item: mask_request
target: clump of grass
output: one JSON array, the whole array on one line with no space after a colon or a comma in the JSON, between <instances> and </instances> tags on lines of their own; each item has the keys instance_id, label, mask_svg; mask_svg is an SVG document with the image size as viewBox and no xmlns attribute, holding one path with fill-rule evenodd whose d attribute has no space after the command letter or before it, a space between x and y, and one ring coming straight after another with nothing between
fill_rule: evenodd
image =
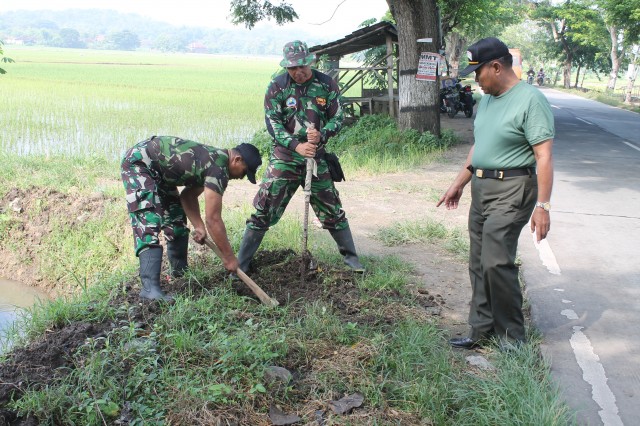
<instances>
[{"instance_id":1,"label":"clump of grass","mask_svg":"<svg viewBox=\"0 0 640 426\"><path fill-rule=\"evenodd\" d=\"M352 125L344 128L328 142L327 150L336 153L340 158L341 164L346 173L378 173L395 172L409 169L429 161L444 150L457 143L458 139L451 130L444 130L439 138L428 132L419 132L413 129L399 130L394 119L387 115L365 115ZM265 129L254 133L252 143L258 147L263 155L272 151L272 140Z\"/></svg>"},{"instance_id":2,"label":"clump of grass","mask_svg":"<svg viewBox=\"0 0 640 426\"><path fill-rule=\"evenodd\" d=\"M450 229L445 225L431 219L424 220L400 222L395 223L388 227L381 228L374 236L386 246L396 246L406 244L442 241L445 247L450 252L462 258L467 258L469 247L468 238L463 230L459 228Z\"/></svg>"},{"instance_id":3,"label":"clump of grass","mask_svg":"<svg viewBox=\"0 0 640 426\"><path fill-rule=\"evenodd\" d=\"M496 370L465 374L465 387L452 386L454 405L458 406L451 424L466 425L520 424L523 418L526 424L549 425L555 426L575 424L575 419L561 399L558 387L550 380L549 367L543 360L537 347L529 344L507 352L494 354L491 358Z\"/></svg>"},{"instance_id":4,"label":"clump of grass","mask_svg":"<svg viewBox=\"0 0 640 426\"><path fill-rule=\"evenodd\" d=\"M367 115L362 117L354 124L345 128L330 141L329 149L339 155L344 168L350 172L365 171L369 173L377 173L392 172L410 169L429 160L457 142L456 136L450 131L443 131L440 139L429 132L422 133L412 129L404 130L399 130L394 119L386 115Z\"/></svg>"}]
</instances>

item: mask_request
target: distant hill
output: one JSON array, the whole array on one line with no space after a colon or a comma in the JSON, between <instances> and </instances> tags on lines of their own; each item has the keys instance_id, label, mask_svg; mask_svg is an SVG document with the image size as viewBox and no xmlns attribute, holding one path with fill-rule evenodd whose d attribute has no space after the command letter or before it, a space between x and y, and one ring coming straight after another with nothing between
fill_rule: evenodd
<instances>
[{"instance_id":1,"label":"distant hill","mask_svg":"<svg viewBox=\"0 0 640 426\"><path fill-rule=\"evenodd\" d=\"M215 29L196 27L175 26L170 23L157 21L135 14L102 9L70 9L62 11L43 10L33 11L12 11L0 13L0 37L7 45L16 44L79 48L132 50L137 49L207 53L246 54L281 54L282 45L291 40L291 31L278 27L248 30L244 28L230 29ZM295 37L305 40L310 45L326 43L332 39L314 37L297 32Z\"/></svg>"}]
</instances>

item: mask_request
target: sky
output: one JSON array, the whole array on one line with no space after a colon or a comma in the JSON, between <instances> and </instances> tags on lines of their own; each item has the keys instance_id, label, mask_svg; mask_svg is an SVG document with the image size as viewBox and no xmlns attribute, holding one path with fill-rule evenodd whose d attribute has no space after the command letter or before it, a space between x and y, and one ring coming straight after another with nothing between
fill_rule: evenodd
<instances>
[{"instance_id":1,"label":"sky","mask_svg":"<svg viewBox=\"0 0 640 426\"><path fill-rule=\"evenodd\" d=\"M1 12L16 10L62 10L71 8L92 9L111 9L126 13L134 13L176 25L195 26L213 28L234 28L229 19L229 0L30 0L2 0ZM340 37L355 31L362 22L371 18L380 19L388 9L387 0L286 0L298 13L299 19L293 23L283 27L292 31L301 30L313 35ZM269 25L269 23L261 23L255 27ZM279 4L281 0L271 0L275 4ZM235 28L245 28L241 25ZM275 25L273 20L270 25Z\"/></svg>"}]
</instances>

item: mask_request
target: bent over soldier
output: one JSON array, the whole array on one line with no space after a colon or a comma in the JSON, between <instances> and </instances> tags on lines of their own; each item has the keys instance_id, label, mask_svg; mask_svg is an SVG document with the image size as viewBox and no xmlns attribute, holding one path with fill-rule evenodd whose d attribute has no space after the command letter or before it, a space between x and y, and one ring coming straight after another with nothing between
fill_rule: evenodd
<instances>
[{"instance_id":1,"label":"bent over soldier","mask_svg":"<svg viewBox=\"0 0 640 426\"><path fill-rule=\"evenodd\" d=\"M314 158L317 164L317 175L312 179L310 203L323 228L328 230L337 244L346 264L355 271L363 272L364 268L359 260L347 219L324 157L326 144L341 128L343 117L339 88L336 82L327 75L310 68L315 56L308 51L307 45L299 40L285 44L283 50L284 58L279 64L288 71L270 81L264 100L266 126L273 139L273 148L266 173L253 202L256 211L248 220L238 256L240 270L246 271L267 230L279 221L293 195L299 186L304 186L306 173L306 158Z\"/></svg>"},{"instance_id":2,"label":"bent over soldier","mask_svg":"<svg viewBox=\"0 0 640 426\"><path fill-rule=\"evenodd\" d=\"M139 257L142 288L139 296L146 299L170 299L160 288L161 265L163 250L159 240L160 230L164 232L171 275L175 277L182 276L188 265L187 258L189 229L187 225L187 217L194 227L194 240L202 245L208 232L222 253L224 267L230 272L235 272L239 263L229 243L221 214L222 208L222 197L230 179L241 179L246 175L249 181L255 184L255 174L262 161L258 149L251 144L243 143L232 149L221 149L172 136L154 136L135 145L126 152L121 164L121 174L126 194L127 205L133 230L135 254ZM203 193L205 201L205 222L201 217L198 196ZM177 191L179 186L184 188L181 192Z\"/></svg>"}]
</instances>

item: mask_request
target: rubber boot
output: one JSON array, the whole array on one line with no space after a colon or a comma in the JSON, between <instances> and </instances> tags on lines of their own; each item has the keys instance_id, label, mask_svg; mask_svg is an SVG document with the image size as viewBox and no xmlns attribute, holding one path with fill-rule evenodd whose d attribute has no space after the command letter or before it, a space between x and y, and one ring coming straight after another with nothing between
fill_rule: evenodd
<instances>
[{"instance_id":1,"label":"rubber boot","mask_svg":"<svg viewBox=\"0 0 640 426\"><path fill-rule=\"evenodd\" d=\"M330 230L331 235L337 244L340 253L344 258L344 263L348 266L355 272L363 273L366 270L360 262L356 252L354 241L349 227L342 230Z\"/></svg>"},{"instance_id":2,"label":"rubber boot","mask_svg":"<svg viewBox=\"0 0 640 426\"><path fill-rule=\"evenodd\" d=\"M238 254L239 269L244 272L248 272L250 264L266 233L266 231L258 231L246 227Z\"/></svg>"},{"instance_id":3,"label":"rubber boot","mask_svg":"<svg viewBox=\"0 0 640 426\"><path fill-rule=\"evenodd\" d=\"M140 297L144 299L155 300L162 300L169 301L173 299L169 296L165 295L160 286L160 277L162 262L162 257L163 251L162 247L152 247L143 251L139 254L140 270L140 277L142 285L142 288L140 292Z\"/></svg>"},{"instance_id":4,"label":"rubber boot","mask_svg":"<svg viewBox=\"0 0 640 426\"><path fill-rule=\"evenodd\" d=\"M183 276L188 266L188 251L189 235L182 235L184 236L175 237L173 241L166 241L167 249L167 254L170 266L170 273L172 278L178 278Z\"/></svg>"}]
</instances>

